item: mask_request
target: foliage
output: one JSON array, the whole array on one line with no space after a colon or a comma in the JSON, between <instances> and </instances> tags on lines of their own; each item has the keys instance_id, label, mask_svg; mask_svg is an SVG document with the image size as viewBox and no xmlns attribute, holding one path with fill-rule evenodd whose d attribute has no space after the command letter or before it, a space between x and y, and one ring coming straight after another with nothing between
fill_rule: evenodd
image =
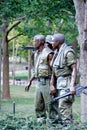
<instances>
[{"instance_id":1,"label":"foliage","mask_svg":"<svg viewBox=\"0 0 87 130\"><path fill-rule=\"evenodd\" d=\"M65 34L67 41L71 43L75 38L77 35L76 27L74 18L75 12L73 1L69 0L61 0L63 1L57 0L48 0L44 1L38 0L24 0L26 1L18 0L20 1L16 0L1 0L0 3L0 20L3 20L0 22L4 22L4 20L8 23L9 27L13 26L15 21L20 20L21 22L17 27L16 25L14 32L15 32L14 35L18 34L22 34L23 35L18 38L16 38L21 46L24 44L25 46L33 44L29 42L27 42L32 40L32 37L38 33L42 33L45 35L52 34L56 32L61 32ZM18 52L19 54L17 55L21 55L27 57L27 51L21 51L19 48ZM11 51L12 44L9 45L9 46L10 53ZM9 33L9 38L11 38L12 32L12 30L10 34ZM27 38L23 38L26 36L27 36Z\"/></svg>"},{"instance_id":2,"label":"foliage","mask_svg":"<svg viewBox=\"0 0 87 130\"><path fill-rule=\"evenodd\" d=\"M25 14L27 10L28 4L28 0L23 1L21 0L11 0L7 1L9 0L3 0L5 1L1 0L0 3L0 13L1 11L0 16L1 20L7 20L7 22L11 22L15 17L16 19L24 15L25 15Z\"/></svg>"},{"instance_id":3,"label":"foliage","mask_svg":"<svg viewBox=\"0 0 87 130\"><path fill-rule=\"evenodd\" d=\"M42 1L40 0L36 1L38 0L34 1L34 0L29 3L32 5L32 9L33 15L34 17L37 13L37 17L42 16L42 17L53 18L57 17L58 19L58 15L60 17L61 15L61 17L65 15L65 14L68 15L68 11L66 10L69 10L71 12L75 12L73 2L69 0L65 0L59 1L61 0L54 0L56 1L53 0L49 1L51 0L44 1L46 0Z\"/></svg>"},{"instance_id":4,"label":"foliage","mask_svg":"<svg viewBox=\"0 0 87 130\"><path fill-rule=\"evenodd\" d=\"M0 116L0 129L7 130L12 130L10 129L14 130L18 130L16 129L21 130L46 130L46 125L43 124L43 125L39 123L37 123L35 119L30 116L31 117L24 118L20 116L22 115L16 115L16 116L9 114L5 115ZM72 123L74 124L68 125L69 129L67 130L71 129L72 130L80 130L78 129L82 130L82 129L86 130L87 128L87 122L83 122L83 123L79 121L77 122ZM55 126L55 130L62 129L62 126L58 124L58 125Z\"/></svg>"},{"instance_id":5,"label":"foliage","mask_svg":"<svg viewBox=\"0 0 87 130\"><path fill-rule=\"evenodd\" d=\"M38 0L23 0L25 1L19 0L20 1L16 0L8 0L10 1L6 0L1 0L0 3L0 9L1 15L0 13L0 18L5 19L11 20L15 18L18 18L22 16L27 15L28 19L32 16L32 18L37 17L43 17L54 18L56 15L56 17L60 16L58 17L62 16L61 17L64 15L68 15L71 12L75 12L73 2L70 0L65 0L59 1L61 0L54 0L56 1L52 0L51 1L49 0L45 1L45 0L44 1Z\"/></svg>"},{"instance_id":6,"label":"foliage","mask_svg":"<svg viewBox=\"0 0 87 130\"><path fill-rule=\"evenodd\" d=\"M13 56L14 57L19 56L20 58L25 57L23 58L28 59L28 51L27 50L23 50L22 47L23 46L27 46L29 43L30 45L29 38L26 36L21 35L21 36L10 42L9 43L8 47L9 46L8 50L9 48L9 56ZM14 51L14 55L13 53ZM15 33L15 30L14 31Z\"/></svg>"},{"instance_id":7,"label":"foliage","mask_svg":"<svg viewBox=\"0 0 87 130\"><path fill-rule=\"evenodd\" d=\"M19 130L35 130L33 129L37 130L41 129L45 130L43 126L41 126L38 124L37 123L34 118L33 120L32 117L22 118L19 114L18 116L10 115L5 115L1 117L0 120L0 129L7 130L12 130L10 129L14 130L18 129Z\"/></svg>"},{"instance_id":8,"label":"foliage","mask_svg":"<svg viewBox=\"0 0 87 130\"><path fill-rule=\"evenodd\" d=\"M1 9L0 7L1 16L0 14L1 19L7 19L8 22L9 20L9 24L12 21L21 19L24 15L25 17L25 19L21 25L22 28L25 28L21 30L25 33L22 34L24 35L28 35L29 37L33 36L32 37L36 34L40 32L44 34L51 33L51 30L53 34L54 29L53 31L54 25L53 27L51 23L55 22L57 23L56 28L59 28L61 20L63 20L67 25L67 20L71 22L70 17L74 16L75 12L74 5L73 6L73 1L69 0L61 0L63 1L57 0L51 0L44 1L38 0L24 0L26 1L18 0L20 1L14 0L8 0L10 1L4 0L6 1L1 1L1 5L0 3ZM18 29L20 33L21 29L20 29ZM50 25L52 26L49 26Z\"/></svg>"},{"instance_id":9,"label":"foliage","mask_svg":"<svg viewBox=\"0 0 87 130\"><path fill-rule=\"evenodd\" d=\"M20 28L16 28L20 31L22 30L22 31L24 35L28 35L29 39L30 38L37 34L38 33L43 33L44 35L56 33L54 32L61 32L65 34L70 34L70 30L74 30L75 33L75 28L76 28L74 16L75 15L75 11L73 3L73 1L67 0L63 1L65 0L59 1L61 0L54 0L56 1L51 0L50 2L50 0L44 1L38 0L40 1L35 0L37 1L32 1L30 2L32 7L32 11L31 12L32 16L31 17L30 13L26 20L21 24L23 25L18 27ZM70 40L72 40L72 37L71 35L71 38L67 38ZM76 32L74 36L74 39L77 34ZM68 26L69 29L67 29ZM29 9L30 11L30 8ZM66 31L65 29L66 28Z\"/></svg>"}]
</instances>

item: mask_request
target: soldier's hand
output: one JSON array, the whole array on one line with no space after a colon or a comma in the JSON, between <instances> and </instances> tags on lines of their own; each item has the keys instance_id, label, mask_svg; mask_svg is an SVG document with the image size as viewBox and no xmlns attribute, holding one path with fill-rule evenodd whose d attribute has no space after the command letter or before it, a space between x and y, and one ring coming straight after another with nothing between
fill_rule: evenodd
<instances>
[{"instance_id":1,"label":"soldier's hand","mask_svg":"<svg viewBox=\"0 0 87 130\"><path fill-rule=\"evenodd\" d=\"M76 90L75 87L71 86L70 89L70 90L72 94L76 94Z\"/></svg>"},{"instance_id":2,"label":"soldier's hand","mask_svg":"<svg viewBox=\"0 0 87 130\"><path fill-rule=\"evenodd\" d=\"M50 85L50 90L52 94L55 94L56 92L56 90L54 86L52 85Z\"/></svg>"},{"instance_id":3,"label":"soldier's hand","mask_svg":"<svg viewBox=\"0 0 87 130\"><path fill-rule=\"evenodd\" d=\"M29 91L30 85L31 87L31 82L29 82L29 84L25 87L25 91Z\"/></svg>"}]
</instances>

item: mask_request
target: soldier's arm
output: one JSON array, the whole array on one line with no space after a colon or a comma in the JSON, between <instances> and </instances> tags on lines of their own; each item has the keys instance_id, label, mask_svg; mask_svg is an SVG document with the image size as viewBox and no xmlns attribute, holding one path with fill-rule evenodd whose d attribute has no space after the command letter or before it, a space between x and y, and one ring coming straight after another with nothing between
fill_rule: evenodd
<instances>
[{"instance_id":1,"label":"soldier's arm","mask_svg":"<svg viewBox=\"0 0 87 130\"><path fill-rule=\"evenodd\" d=\"M54 74L52 74L50 82L50 88L51 94L55 94L56 92L56 90L54 86L55 79L53 78L55 77ZM52 69L50 65L51 62L53 57L53 53L51 53L48 55L48 59L49 67Z\"/></svg>"},{"instance_id":2,"label":"soldier's arm","mask_svg":"<svg viewBox=\"0 0 87 130\"><path fill-rule=\"evenodd\" d=\"M50 82L50 90L52 94L55 94L56 93L55 82L55 76L56 75L52 74Z\"/></svg>"},{"instance_id":3,"label":"soldier's arm","mask_svg":"<svg viewBox=\"0 0 87 130\"><path fill-rule=\"evenodd\" d=\"M72 93L73 94L75 94L76 91L74 86L76 78L77 69L76 64L72 64L74 65L71 65L71 68L72 72L71 77L70 90Z\"/></svg>"},{"instance_id":4,"label":"soldier's arm","mask_svg":"<svg viewBox=\"0 0 87 130\"><path fill-rule=\"evenodd\" d=\"M70 87L70 91L73 93L71 94L75 94L75 87L74 87L76 79L77 68L75 54L72 52L68 52L67 57L67 65L70 67L71 71L71 78Z\"/></svg>"},{"instance_id":5,"label":"soldier's arm","mask_svg":"<svg viewBox=\"0 0 87 130\"><path fill-rule=\"evenodd\" d=\"M30 85L31 87L32 82L35 78L35 76L31 77L29 82L27 86L25 87L25 91L29 91Z\"/></svg>"}]
</instances>

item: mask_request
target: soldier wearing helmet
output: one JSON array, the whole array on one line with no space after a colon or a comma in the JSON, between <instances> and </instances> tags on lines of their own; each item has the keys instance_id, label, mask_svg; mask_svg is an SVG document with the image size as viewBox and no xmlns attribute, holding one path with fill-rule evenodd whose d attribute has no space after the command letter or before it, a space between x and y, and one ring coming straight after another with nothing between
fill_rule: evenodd
<instances>
[{"instance_id":1,"label":"soldier wearing helmet","mask_svg":"<svg viewBox=\"0 0 87 130\"><path fill-rule=\"evenodd\" d=\"M52 35L47 35L46 38L45 42L45 46L47 46L51 49L53 50L52 43Z\"/></svg>"},{"instance_id":2,"label":"soldier wearing helmet","mask_svg":"<svg viewBox=\"0 0 87 130\"><path fill-rule=\"evenodd\" d=\"M53 129L53 124L55 124L58 123L58 121L60 117L59 117L59 114L58 111L55 108L57 108L58 107L58 102L57 101L54 103L49 104L48 108L49 108L49 116L47 121L48 126L50 126L51 129L51 125ZM53 46L52 46L52 35L47 35L45 40L45 47L46 49L44 50L49 51L50 50L52 51L53 50ZM50 93L50 96L52 100L53 97L57 96L57 89L55 94L52 94ZM49 67L50 71L49 72L50 72L50 75L52 75L52 67L51 67L51 62L50 62L50 67ZM56 90L56 80L55 80L55 85L54 85ZM53 51L53 55L54 55L54 51ZM52 57L50 61L52 61ZM50 55L49 56L50 57ZM51 68L51 69L50 68Z\"/></svg>"},{"instance_id":3,"label":"soldier wearing helmet","mask_svg":"<svg viewBox=\"0 0 87 130\"><path fill-rule=\"evenodd\" d=\"M51 74L50 62L53 56L53 51L50 49L45 47L45 39L44 35L40 34L41 35L36 35L34 38L34 46L36 49L34 56L34 68L35 68L33 77L30 80L29 85L24 89L27 91L28 91L31 84L34 79L36 78L37 80L36 92L35 97L35 110L37 121L42 123L45 122L46 122L46 117L47 117L46 113L46 109L48 113L49 112L48 107L48 105L46 105L46 102L50 100L51 99L50 94L50 88L49 86Z\"/></svg>"},{"instance_id":4,"label":"soldier wearing helmet","mask_svg":"<svg viewBox=\"0 0 87 130\"><path fill-rule=\"evenodd\" d=\"M41 34L39 35L40 34L34 36L34 47L37 49L39 49L40 46L44 46L45 40L45 36Z\"/></svg>"},{"instance_id":5,"label":"soldier wearing helmet","mask_svg":"<svg viewBox=\"0 0 87 130\"><path fill-rule=\"evenodd\" d=\"M56 58L52 58L54 59L52 66L53 72L50 83L50 89L52 94L53 92L53 95L56 91L54 85L54 77L55 75L57 79L57 83L58 95L59 96L62 94L67 93L65 92L71 91L72 94L73 95L59 100L59 110L63 124L66 125L68 123L72 123L72 106L74 99L75 90L74 86L76 78L76 60L74 51L71 47L67 46L65 42L65 38L63 34L59 33L58 34L54 34L53 37L53 44L52 44L54 49L56 49L56 52L54 56Z\"/></svg>"}]
</instances>

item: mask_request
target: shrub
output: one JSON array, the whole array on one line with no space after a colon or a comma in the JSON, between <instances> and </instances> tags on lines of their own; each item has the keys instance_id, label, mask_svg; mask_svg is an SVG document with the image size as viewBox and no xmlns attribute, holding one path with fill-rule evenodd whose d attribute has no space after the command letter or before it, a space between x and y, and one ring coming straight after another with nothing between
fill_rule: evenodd
<instances>
[{"instance_id":1,"label":"shrub","mask_svg":"<svg viewBox=\"0 0 87 130\"><path fill-rule=\"evenodd\" d=\"M36 122L36 121L37 120L32 117L31 116L29 117L23 118L25 117L21 117L21 115L6 114L4 116L4 114L0 116L0 129L3 130L47 130L45 123L44 125L43 125ZM68 130L87 130L87 121L83 122L79 121L75 121L73 124L69 125L68 126ZM58 124L59 125L55 125L55 130L61 130L62 128L62 126Z\"/></svg>"}]
</instances>

